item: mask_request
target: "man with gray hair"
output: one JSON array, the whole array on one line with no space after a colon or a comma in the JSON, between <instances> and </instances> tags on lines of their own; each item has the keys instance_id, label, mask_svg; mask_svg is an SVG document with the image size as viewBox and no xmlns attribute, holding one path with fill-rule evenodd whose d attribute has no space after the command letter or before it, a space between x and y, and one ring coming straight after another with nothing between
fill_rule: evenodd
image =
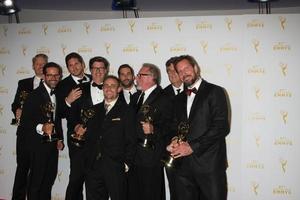
<instances>
[{"instance_id":1,"label":"man with gray hair","mask_svg":"<svg viewBox=\"0 0 300 200\"><path fill-rule=\"evenodd\" d=\"M156 65L149 63L144 63L136 76L137 86L140 91L134 95L132 104L135 108L137 113L137 119L136 126L138 141L137 150L135 160L134 174L136 179L136 183L137 198L145 200L165 200L165 191L163 166L160 160L165 148L164 141L167 131L168 133L166 124L171 116L171 105L167 95L163 91L160 85L161 78L159 69Z\"/></svg>"}]
</instances>

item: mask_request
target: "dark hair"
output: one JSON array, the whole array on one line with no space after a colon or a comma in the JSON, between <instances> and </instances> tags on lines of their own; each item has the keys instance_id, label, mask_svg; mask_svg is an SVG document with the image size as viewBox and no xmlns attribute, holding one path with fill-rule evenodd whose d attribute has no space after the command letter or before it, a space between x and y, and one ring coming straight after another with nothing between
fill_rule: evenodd
<instances>
[{"instance_id":1,"label":"dark hair","mask_svg":"<svg viewBox=\"0 0 300 200\"><path fill-rule=\"evenodd\" d=\"M108 75L106 76L105 77L103 81L103 83L108 79L113 79L117 81L118 85L119 88L121 83L119 79L119 78L113 75Z\"/></svg>"},{"instance_id":2,"label":"dark hair","mask_svg":"<svg viewBox=\"0 0 300 200\"><path fill-rule=\"evenodd\" d=\"M145 63L141 66L143 67L147 67L151 73L153 77L154 82L158 85L160 84L161 80L161 75L160 70L156 65L149 63Z\"/></svg>"},{"instance_id":3,"label":"dark hair","mask_svg":"<svg viewBox=\"0 0 300 200\"><path fill-rule=\"evenodd\" d=\"M54 62L48 62L50 63L46 63L43 68L43 74L46 75L47 71L48 68L52 68L53 67L58 69L59 71L60 77L62 77L62 70L61 66Z\"/></svg>"},{"instance_id":4,"label":"dark hair","mask_svg":"<svg viewBox=\"0 0 300 200\"><path fill-rule=\"evenodd\" d=\"M48 56L44 54L39 54L35 55L32 59L32 63L34 64L36 62L37 58L41 58L45 60L46 64L48 61Z\"/></svg>"},{"instance_id":5,"label":"dark hair","mask_svg":"<svg viewBox=\"0 0 300 200\"><path fill-rule=\"evenodd\" d=\"M79 59L77 60L82 64L84 64L84 60L83 60L82 56L75 52L73 52L69 53L65 58L65 62L68 69L68 61L73 58Z\"/></svg>"},{"instance_id":6,"label":"dark hair","mask_svg":"<svg viewBox=\"0 0 300 200\"><path fill-rule=\"evenodd\" d=\"M132 75L134 75L134 71L132 67L128 64L124 64L120 65L120 66L118 70L118 76L120 76L120 73L121 69L128 68L130 69Z\"/></svg>"},{"instance_id":7,"label":"dark hair","mask_svg":"<svg viewBox=\"0 0 300 200\"><path fill-rule=\"evenodd\" d=\"M179 62L183 60L187 60L191 66L192 65L194 67L196 67L198 69L197 74L199 77L200 75L200 68L197 62L194 58L195 57L193 57L189 55L183 55L179 56L175 59L174 64L173 62L176 72L178 72L177 67L176 67Z\"/></svg>"},{"instance_id":8,"label":"dark hair","mask_svg":"<svg viewBox=\"0 0 300 200\"><path fill-rule=\"evenodd\" d=\"M90 71L92 69L92 65L96 62L102 62L104 65L107 71L109 71L109 67L110 65L107 59L103 57L99 56L98 56L91 58L89 61L89 67Z\"/></svg>"},{"instance_id":9,"label":"dark hair","mask_svg":"<svg viewBox=\"0 0 300 200\"><path fill-rule=\"evenodd\" d=\"M166 61L165 65L166 67L166 68L172 64L174 64L175 60L176 62L177 56L175 56L170 58Z\"/></svg>"}]
</instances>

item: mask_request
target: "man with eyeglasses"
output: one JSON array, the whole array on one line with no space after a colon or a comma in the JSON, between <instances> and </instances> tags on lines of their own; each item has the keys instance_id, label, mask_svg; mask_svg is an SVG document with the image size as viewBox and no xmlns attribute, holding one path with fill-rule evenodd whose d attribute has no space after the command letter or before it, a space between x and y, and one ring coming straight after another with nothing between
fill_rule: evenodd
<instances>
[{"instance_id":1,"label":"man with eyeglasses","mask_svg":"<svg viewBox=\"0 0 300 200\"><path fill-rule=\"evenodd\" d=\"M71 123L70 116L70 109L74 101L76 101L82 94L82 84L90 81L90 75L84 74L85 64L83 58L77 52L72 52L65 57L65 62L70 75L65 78L61 81L57 87L57 94L58 100L60 104L59 111L64 115L60 116L67 119L67 141L69 153L70 163L70 169L69 182L66 193L66 199L79 200L83 200L83 195L82 193L83 189L82 166L80 165L81 155L76 147L70 142L70 138L74 128Z\"/></svg>"},{"instance_id":2,"label":"man with eyeglasses","mask_svg":"<svg viewBox=\"0 0 300 200\"><path fill-rule=\"evenodd\" d=\"M24 105L23 112L22 112L20 128L26 133L28 141L30 144L30 168L29 172L28 199L33 200L51 200L51 191L57 175L58 159L58 150L63 150L64 146L63 141L63 134L59 114L56 96L55 89L62 76L62 69L58 64L51 62L45 65L43 69L44 78L44 82L30 94ZM43 142L43 138L51 138L52 133L58 135L58 140ZM48 106L45 105L51 105L51 110L48 110Z\"/></svg>"},{"instance_id":3,"label":"man with eyeglasses","mask_svg":"<svg viewBox=\"0 0 300 200\"><path fill-rule=\"evenodd\" d=\"M138 140L135 161L134 173L136 180L136 187L137 199L150 200L165 200L165 191L163 167L161 160L162 153L164 152L165 146L164 138L168 130L168 122L171 116L171 106L169 98L165 94L160 85L161 77L159 68L155 65L150 63L144 63L139 71L136 78L137 86L140 91L134 95L134 107L137 113L136 127Z\"/></svg>"}]
</instances>

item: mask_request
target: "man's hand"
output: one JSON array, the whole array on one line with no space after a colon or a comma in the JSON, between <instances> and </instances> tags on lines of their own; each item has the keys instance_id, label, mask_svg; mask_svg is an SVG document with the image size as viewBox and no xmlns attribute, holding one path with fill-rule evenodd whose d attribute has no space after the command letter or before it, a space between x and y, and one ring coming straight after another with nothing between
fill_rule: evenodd
<instances>
[{"instance_id":1,"label":"man's hand","mask_svg":"<svg viewBox=\"0 0 300 200\"><path fill-rule=\"evenodd\" d=\"M65 100L66 100L67 103L71 105L74 101L78 99L82 94L82 90L79 88L74 88L76 89L72 89L70 93L68 95Z\"/></svg>"},{"instance_id":2,"label":"man's hand","mask_svg":"<svg viewBox=\"0 0 300 200\"><path fill-rule=\"evenodd\" d=\"M74 130L76 134L76 135L80 136L84 135L87 129L88 128L83 128L82 124L77 124L74 129Z\"/></svg>"},{"instance_id":3,"label":"man's hand","mask_svg":"<svg viewBox=\"0 0 300 200\"><path fill-rule=\"evenodd\" d=\"M20 119L22 114L22 110L23 109L19 108L16 110L16 114L14 115L16 115L16 119Z\"/></svg>"},{"instance_id":4,"label":"man's hand","mask_svg":"<svg viewBox=\"0 0 300 200\"><path fill-rule=\"evenodd\" d=\"M152 124L148 122L144 122L142 121L140 122L141 124L145 135L146 134L153 134L153 131L154 129Z\"/></svg>"},{"instance_id":5,"label":"man's hand","mask_svg":"<svg viewBox=\"0 0 300 200\"><path fill-rule=\"evenodd\" d=\"M187 156L192 154L193 152L193 151L190 145L186 142L179 142L177 146L176 145L172 148L170 152L171 152L171 156L174 156L172 157L177 158Z\"/></svg>"},{"instance_id":6,"label":"man's hand","mask_svg":"<svg viewBox=\"0 0 300 200\"><path fill-rule=\"evenodd\" d=\"M53 123L48 123L48 122L44 124L43 125L42 130L45 134L50 135L53 133L54 125Z\"/></svg>"},{"instance_id":7,"label":"man's hand","mask_svg":"<svg viewBox=\"0 0 300 200\"><path fill-rule=\"evenodd\" d=\"M62 140L58 140L57 143L57 149L62 151L64 148L64 144Z\"/></svg>"}]
</instances>

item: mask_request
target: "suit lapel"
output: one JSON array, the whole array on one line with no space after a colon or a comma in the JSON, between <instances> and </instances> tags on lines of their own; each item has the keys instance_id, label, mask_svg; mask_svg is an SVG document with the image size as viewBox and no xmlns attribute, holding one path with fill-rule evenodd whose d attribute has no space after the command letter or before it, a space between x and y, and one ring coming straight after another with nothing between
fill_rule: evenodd
<instances>
[{"instance_id":1,"label":"suit lapel","mask_svg":"<svg viewBox=\"0 0 300 200\"><path fill-rule=\"evenodd\" d=\"M143 104L148 104L148 105L152 103L160 93L162 89L161 88L160 86L157 86L150 94L146 100Z\"/></svg>"}]
</instances>

